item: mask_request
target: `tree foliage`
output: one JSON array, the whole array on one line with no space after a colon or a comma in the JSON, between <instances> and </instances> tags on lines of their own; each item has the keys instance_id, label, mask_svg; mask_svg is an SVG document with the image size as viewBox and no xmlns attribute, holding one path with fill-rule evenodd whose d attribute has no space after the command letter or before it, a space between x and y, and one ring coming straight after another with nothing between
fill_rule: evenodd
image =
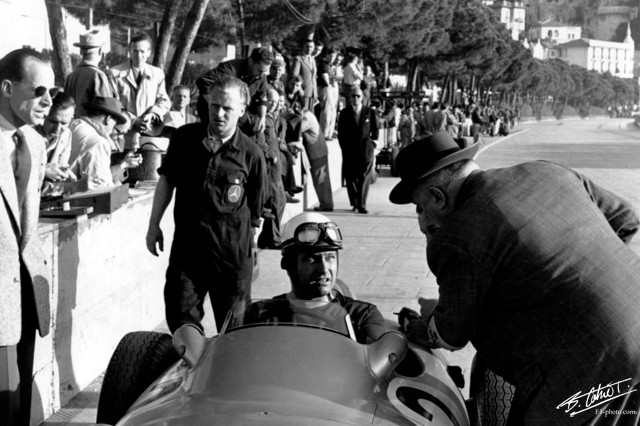
<instances>
[{"instance_id":1,"label":"tree foliage","mask_svg":"<svg viewBox=\"0 0 640 426\"><path fill-rule=\"evenodd\" d=\"M258 42L264 45L280 42L294 55L301 40L310 36L341 49L358 51L379 75L382 68L409 75L410 89L421 87L420 80L436 83L444 87L443 95L448 102L458 102L459 89L490 103L489 94L497 94L513 103L518 97L541 103L552 102L561 110L565 104L580 105L623 103L633 101L637 88L633 81L600 74L559 60L537 60L517 41L513 41L493 11L476 0L210 0L190 48L180 45L182 50L203 52L213 46ZM160 41L169 39L165 31L173 34L173 45L180 41L188 13L195 0L65 0L69 10L85 20L88 7L94 7L93 23L109 23L112 29L134 28L155 35L155 28L161 29ZM598 0L583 0L557 19L575 23L588 15L581 5L588 6ZM171 6L175 8L180 3L176 19L158 27ZM640 43L640 20L634 19L631 25L633 40ZM182 56L170 74L180 77L185 56ZM547 6L528 12L547 16L551 11ZM626 25L617 29L617 37L621 40L626 34Z\"/></svg>"}]
</instances>

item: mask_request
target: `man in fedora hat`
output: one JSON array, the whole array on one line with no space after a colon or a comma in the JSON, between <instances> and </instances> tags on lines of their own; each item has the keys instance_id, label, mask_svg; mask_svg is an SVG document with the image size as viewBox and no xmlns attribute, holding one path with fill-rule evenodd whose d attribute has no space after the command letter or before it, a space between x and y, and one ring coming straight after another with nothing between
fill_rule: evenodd
<instances>
[{"instance_id":1,"label":"man in fedora hat","mask_svg":"<svg viewBox=\"0 0 640 426\"><path fill-rule=\"evenodd\" d=\"M122 110L122 106L118 100L112 97L95 97L92 102L83 104L87 115L75 120L69 125L72 134L69 167L77 178L77 182L65 182L65 192L77 192L116 184L126 180L126 169L137 167L142 161L141 155L131 152L127 153L123 161L111 166L111 152L116 150L115 143L111 138L115 126L125 124L128 120Z\"/></svg>"},{"instance_id":2,"label":"man in fedora hat","mask_svg":"<svg viewBox=\"0 0 640 426\"><path fill-rule=\"evenodd\" d=\"M76 69L67 77L64 87L64 91L72 96L76 104L75 117L81 117L87 115L83 105L92 102L95 96L112 97L113 93L107 74L99 68L99 64L102 58L103 54L102 48L104 43L101 30L95 29L80 35L80 40L74 46L79 47L82 60Z\"/></svg>"},{"instance_id":3,"label":"man in fedora hat","mask_svg":"<svg viewBox=\"0 0 640 426\"><path fill-rule=\"evenodd\" d=\"M516 387L508 424L614 424L627 421L637 424L638 418L616 414L605 416L606 410L638 410L640 399L635 387L640 381L640 286L640 258L627 246L638 229L638 219L629 203L595 184L586 177L561 165L541 161L524 163L512 167L481 171L473 159L479 149L477 143L461 150L447 132L439 132L418 140L401 151L396 162L401 180L391 192L390 199L395 204L416 204L420 228L427 238L427 261L438 282L439 300L420 299L422 318L411 322L408 329L408 337L429 347L460 349L470 341L478 351L478 356L489 368ZM587 393L603 385L615 398L598 398L598 410L588 408L595 400L587 401ZM619 383L615 388L606 386L611 383Z\"/></svg>"}]
</instances>

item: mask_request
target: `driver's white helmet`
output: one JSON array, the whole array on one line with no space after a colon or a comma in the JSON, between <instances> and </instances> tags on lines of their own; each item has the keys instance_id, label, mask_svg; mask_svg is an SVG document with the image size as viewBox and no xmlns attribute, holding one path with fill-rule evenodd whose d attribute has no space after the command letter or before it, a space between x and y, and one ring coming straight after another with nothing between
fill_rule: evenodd
<instances>
[{"instance_id":1,"label":"driver's white helmet","mask_svg":"<svg viewBox=\"0 0 640 426\"><path fill-rule=\"evenodd\" d=\"M342 236L338 225L322 214L315 212L304 212L292 218L284 225L282 233L282 252L289 250L311 250L315 251L338 250L342 248Z\"/></svg>"}]
</instances>

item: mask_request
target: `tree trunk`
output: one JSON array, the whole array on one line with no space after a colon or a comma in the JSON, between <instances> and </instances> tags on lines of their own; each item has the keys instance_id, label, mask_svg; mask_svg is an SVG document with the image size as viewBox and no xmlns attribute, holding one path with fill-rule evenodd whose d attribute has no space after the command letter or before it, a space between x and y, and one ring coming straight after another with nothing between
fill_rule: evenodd
<instances>
[{"instance_id":1,"label":"tree trunk","mask_svg":"<svg viewBox=\"0 0 640 426\"><path fill-rule=\"evenodd\" d=\"M159 67L160 69L164 69L170 44L171 37L174 31L175 25L182 1L183 0L168 0L166 4L157 42L153 61L153 65Z\"/></svg>"},{"instance_id":2,"label":"tree trunk","mask_svg":"<svg viewBox=\"0 0 640 426\"><path fill-rule=\"evenodd\" d=\"M242 0L237 0L238 13L239 17L237 25L237 30L238 36L237 43L239 43L239 49L236 51L240 52L240 56L244 58L248 56L248 49L245 49L245 22L244 9L243 5Z\"/></svg>"},{"instance_id":3,"label":"tree trunk","mask_svg":"<svg viewBox=\"0 0 640 426\"><path fill-rule=\"evenodd\" d=\"M439 100L441 101L439 102L448 102L448 98L450 95L450 78L449 74L447 74L443 82L441 95Z\"/></svg>"},{"instance_id":4,"label":"tree trunk","mask_svg":"<svg viewBox=\"0 0 640 426\"><path fill-rule=\"evenodd\" d=\"M45 1L48 17L50 34L53 46L53 62L56 84L60 86L64 85L65 79L72 71L72 66L67 44L67 33L62 10L61 0Z\"/></svg>"},{"instance_id":5,"label":"tree trunk","mask_svg":"<svg viewBox=\"0 0 640 426\"><path fill-rule=\"evenodd\" d=\"M461 104L460 95L459 97L458 88L458 80L456 75L455 74L452 76L451 87L452 94L451 103L452 108L453 106Z\"/></svg>"},{"instance_id":6,"label":"tree trunk","mask_svg":"<svg viewBox=\"0 0 640 426\"><path fill-rule=\"evenodd\" d=\"M420 66L418 62L415 58L411 58L409 65L409 71L407 81L407 91L416 91L420 90L419 79L420 70Z\"/></svg>"},{"instance_id":7,"label":"tree trunk","mask_svg":"<svg viewBox=\"0 0 640 426\"><path fill-rule=\"evenodd\" d=\"M200 25L205 13L209 0L194 0L193 4L187 16L176 46L176 49L167 74L168 91L172 87L180 84L182 77L188 54L198 31Z\"/></svg>"}]
</instances>

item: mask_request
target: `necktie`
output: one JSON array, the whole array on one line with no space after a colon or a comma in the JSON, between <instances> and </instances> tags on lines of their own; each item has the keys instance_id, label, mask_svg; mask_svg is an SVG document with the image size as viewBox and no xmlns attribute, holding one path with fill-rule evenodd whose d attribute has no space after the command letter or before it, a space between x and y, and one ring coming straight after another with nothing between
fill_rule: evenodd
<instances>
[{"instance_id":1,"label":"necktie","mask_svg":"<svg viewBox=\"0 0 640 426\"><path fill-rule=\"evenodd\" d=\"M12 138L16 144L14 169L14 173L19 205L21 209L26 196L26 192L31 166L30 156L27 144L23 133L19 129L13 134Z\"/></svg>"}]
</instances>

